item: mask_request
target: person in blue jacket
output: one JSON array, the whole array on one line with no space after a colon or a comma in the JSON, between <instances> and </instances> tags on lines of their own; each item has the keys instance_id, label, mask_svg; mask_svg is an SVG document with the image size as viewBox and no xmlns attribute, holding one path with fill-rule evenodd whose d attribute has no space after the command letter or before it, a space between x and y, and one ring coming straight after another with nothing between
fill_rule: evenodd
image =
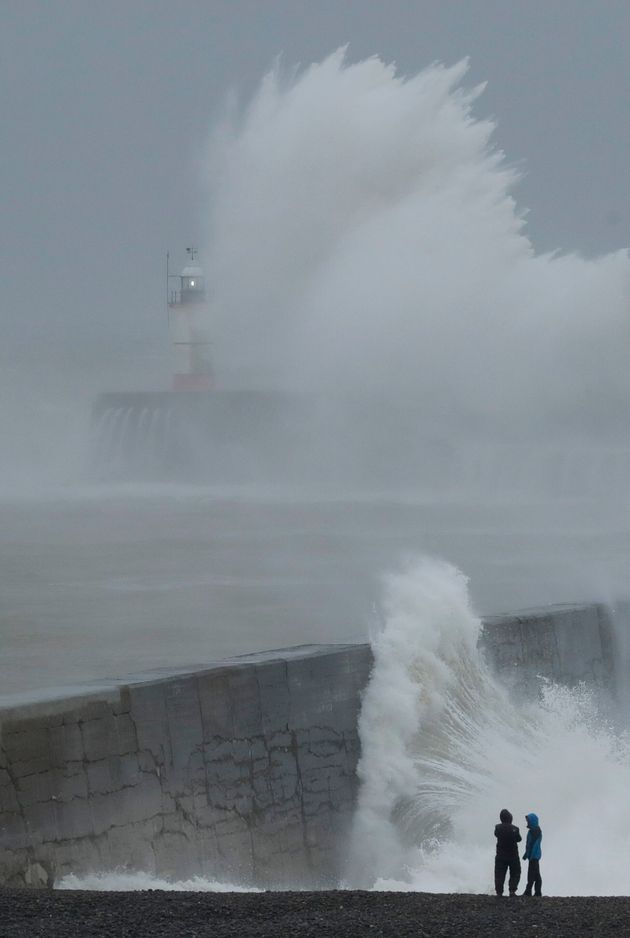
<instances>
[{"instance_id":1,"label":"person in blue jacket","mask_svg":"<svg viewBox=\"0 0 630 938\"><path fill-rule=\"evenodd\" d=\"M539 824L539 817L534 813L530 813L526 815L526 821L528 830L525 851L523 858L529 861L526 888L523 895L528 896L532 896L532 887L534 890L534 896L542 896L542 880L539 866L542 854L541 848L542 836L542 831Z\"/></svg>"}]
</instances>

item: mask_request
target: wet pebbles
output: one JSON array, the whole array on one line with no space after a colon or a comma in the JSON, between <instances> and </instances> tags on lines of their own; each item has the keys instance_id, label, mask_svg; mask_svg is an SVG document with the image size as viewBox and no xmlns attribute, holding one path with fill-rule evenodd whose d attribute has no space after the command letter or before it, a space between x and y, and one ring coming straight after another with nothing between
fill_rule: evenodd
<instances>
[{"instance_id":1,"label":"wet pebbles","mask_svg":"<svg viewBox=\"0 0 630 938\"><path fill-rule=\"evenodd\" d=\"M630 936L630 898L498 898L482 895L438 895L414 893L346 892L189 893L156 891L118 893L73 891L0 890L0 938L144 938L219 938L256 936L262 938L328 938L360 938L371 936L427 938L491 936L495 938L524 935L540 938L567 936Z\"/></svg>"}]
</instances>

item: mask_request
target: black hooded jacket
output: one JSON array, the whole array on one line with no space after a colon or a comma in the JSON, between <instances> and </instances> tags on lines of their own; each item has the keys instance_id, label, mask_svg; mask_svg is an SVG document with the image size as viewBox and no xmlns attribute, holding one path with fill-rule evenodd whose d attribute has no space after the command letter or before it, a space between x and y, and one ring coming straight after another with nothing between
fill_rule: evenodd
<instances>
[{"instance_id":1,"label":"black hooded jacket","mask_svg":"<svg viewBox=\"0 0 630 938\"><path fill-rule=\"evenodd\" d=\"M507 860L519 859L518 843L522 840L520 833L519 828L512 824L512 816L509 811L503 810L500 815L501 823L497 824L494 832L497 839L497 844L496 853L497 857Z\"/></svg>"}]
</instances>

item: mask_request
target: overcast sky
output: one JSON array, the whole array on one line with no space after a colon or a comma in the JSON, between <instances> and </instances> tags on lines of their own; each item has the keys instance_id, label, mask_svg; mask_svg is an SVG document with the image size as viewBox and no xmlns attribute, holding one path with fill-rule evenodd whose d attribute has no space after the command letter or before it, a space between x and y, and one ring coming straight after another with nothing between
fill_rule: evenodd
<instances>
[{"instance_id":1,"label":"overcast sky","mask_svg":"<svg viewBox=\"0 0 630 938\"><path fill-rule=\"evenodd\" d=\"M308 65L348 43L350 61L377 54L409 76L437 59L449 64L470 56L469 83L489 82L475 113L497 119L496 142L525 175L516 195L528 212L528 232L537 250L577 251L590 256L630 245L628 166L630 154L630 3L626 0L235 0L0 0L0 68L2 76L2 310L5 353L28 359L28 348L78 348L167 343L164 306L164 255L169 248L176 266L184 259L184 248L201 240L209 210L205 202L200 167L210 131L230 90L245 101L277 55L288 65Z\"/></svg>"}]
</instances>

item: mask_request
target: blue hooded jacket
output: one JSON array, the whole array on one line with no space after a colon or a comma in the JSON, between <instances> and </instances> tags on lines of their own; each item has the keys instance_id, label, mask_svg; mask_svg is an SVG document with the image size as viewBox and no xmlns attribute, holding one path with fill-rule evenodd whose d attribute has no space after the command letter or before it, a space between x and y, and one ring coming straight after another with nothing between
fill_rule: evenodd
<instances>
[{"instance_id":1,"label":"blue hooded jacket","mask_svg":"<svg viewBox=\"0 0 630 938\"><path fill-rule=\"evenodd\" d=\"M540 860L542 855L541 845L542 839L542 832L539 825L539 817L534 813L528 813L526 817L528 829L525 852L522 859L535 860Z\"/></svg>"}]
</instances>

